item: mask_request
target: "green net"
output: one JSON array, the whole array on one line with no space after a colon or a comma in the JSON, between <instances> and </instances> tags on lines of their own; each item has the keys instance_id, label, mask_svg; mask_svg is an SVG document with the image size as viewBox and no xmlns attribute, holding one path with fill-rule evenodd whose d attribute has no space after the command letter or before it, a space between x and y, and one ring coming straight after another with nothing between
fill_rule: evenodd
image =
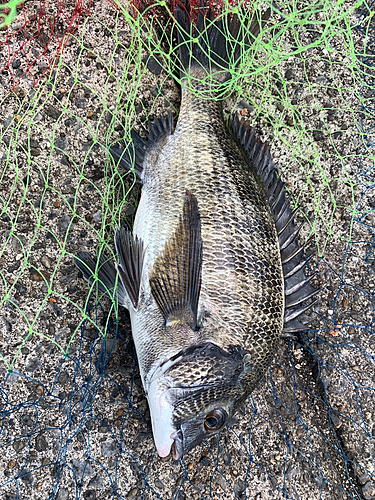
<instances>
[{"instance_id":1,"label":"green net","mask_svg":"<svg viewBox=\"0 0 375 500\"><path fill-rule=\"evenodd\" d=\"M374 422L374 271L375 185L373 165L374 87L372 43L374 28L372 4L320 0L311 2L286 2L275 5L251 51L242 51L238 66L230 65L231 79L221 85L207 73L203 90L192 80L181 82L203 99L223 99L225 117L235 113L251 122L262 140L268 140L293 204L300 206L301 242L313 237L309 246L317 250L310 267L317 270L316 283L324 287L318 304L303 315L307 330L295 338L284 339L264 380L225 431L176 462L157 458L152 437L150 417L137 366L128 313L81 279L71 257L82 250L106 255L114 260L113 230L122 223L131 228L140 194L133 172L126 173L111 160L107 149L118 141L129 141L132 126L137 130L168 110L178 117L181 85L176 24L172 20L173 5L164 1L141 5L107 1L91 3L63 44L64 49L44 79L32 78L26 69L14 80L12 55L21 47L23 37L12 36L12 24L0 33L0 63L9 70L0 74L0 168L1 172L0 263L0 303L3 322L0 341L0 491L7 500L29 497L64 500L69 498L102 499L116 498L171 499L219 498L375 499ZM226 2L214 5L218 18L229 12L238 14L245 41L252 19L268 7L260 1L243 9ZM19 56L21 65L31 65L41 47L30 41ZM40 3L29 1L17 9L15 22L21 12L26 27Z\"/></svg>"}]
</instances>

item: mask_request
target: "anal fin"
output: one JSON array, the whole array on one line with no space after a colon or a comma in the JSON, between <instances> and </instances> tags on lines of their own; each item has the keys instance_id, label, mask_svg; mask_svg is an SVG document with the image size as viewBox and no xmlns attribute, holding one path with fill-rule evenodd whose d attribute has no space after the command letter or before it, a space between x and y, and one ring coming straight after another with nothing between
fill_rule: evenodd
<instances>
[{"instance_id":1,"label":"anal fin","mask_svg":"<svg viewBox=\"0 0 375 500\"><path fill-rule=\"evenodd\" d=\"M168 135L173 134L173 128L174 128L172 111L168 110L168 115L166 120L162 115L154 120L150 125L150 132L144 131L147 139L143 139L134 129L131 132L131 140L128 144L124 144L117 147L112 145L109 150L109 151L115 162L127 171L133 170L135 174L137 183L142 183L144 170L143 164L147 150L155 146L155 144L162 140Z\"/></svg>"},{"instance_id":2,"label":"anal fin","mask_svg":"<svg viewBox=\"0 0 375 500\"><path fill-rule=\"evenodd\" d=\"M130 231L120 228L115 232L115 245L119 260L119 264L116 264L116 268L122 284L128 295L134 307L137 308L138 304L141 277L142 273L144 257L144 250L143 241L134 236Z\"/></svg>"},{"instance_id":3,"label":"anal fin","mask_svg":"<svg viewBox=\"0 0 375 500\"><path fill-rule=\"evenodd\" d=\"M183 212L180 218L175 232L165 246L163 253L156 258L150 277L151 292L166 322L170 320L175 321L179 319L184 323L189 322L193 330L197 330L197 313L201 282L203 246L201 235L201 221L196 197L187 191L183 207Z\"/></svg>"}]
</instances>

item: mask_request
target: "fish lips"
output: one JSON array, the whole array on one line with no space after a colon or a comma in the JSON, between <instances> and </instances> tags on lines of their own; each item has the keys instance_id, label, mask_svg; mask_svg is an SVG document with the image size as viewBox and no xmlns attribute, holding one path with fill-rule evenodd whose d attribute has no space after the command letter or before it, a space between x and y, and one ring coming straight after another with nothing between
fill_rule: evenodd
<instances>
[{"instance_id":1,"label":"fish lips","mask_svg":"<svg viewBox=\"0 0 375 500\"><path fill-rule=\"evenodd\" d=\"M184 424L182 424L181 428L170 436L173 440L172 449L173 460L179 460L183 455L191 450L207 436L202 436L202 433L204 434L204 431L196 436L195 432L192 436L188 431L188 430ZM195 427L194 423L192 427Z\"/></svg>"},{"instance_id":2,"label":"fish lips","mask_svg":"<svg viewBox=\"0 0 375 500\"><path fill-rule=\"evenodd\" d=\"M160 457L167 457L170 453L171 447L173 443L172 435L177 431L172 421L173 409L170 399L170 392L159 379L152 382L148 396L148 400L151 418L154 440L158 453Z\"/></svg>"},{"instance_id":3,"label":"fish lips","mask_svg":"<svg viewBox=\"0 0 375 500\"><path fill-rule=\"evenodd\" d=\"M201 443L205 436L202 436L200 432L198 435L189 436L190 434L185 427L186 427L183 423L178 431L171 435L171 437L173 440L172 449L172 453L174 460L179 460L186 453L193 449L197 445Z\"/></svg>"},{"instance_id":4,"label":"fish lips","mask_svg":"<svg viewBox=\"0 0 375 500\"><path fill-rule=\"evenodd\" d=\"M183 456L184 452L183 441L183 436L181 430L177 431L171 435L171 439L173 439L172 450L173 459L175 460L179 460Z\"/></svg>"}]
</instances>

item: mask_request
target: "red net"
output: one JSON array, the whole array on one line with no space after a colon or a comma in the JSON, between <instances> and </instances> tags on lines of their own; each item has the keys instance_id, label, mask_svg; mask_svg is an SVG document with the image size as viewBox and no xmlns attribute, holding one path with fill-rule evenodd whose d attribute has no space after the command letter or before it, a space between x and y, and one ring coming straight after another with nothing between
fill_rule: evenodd
<instances>
[{"instance_id":1,"label":"red net","mask_svg":"<svg viewBox=\"0 0 375 500\"><path fill-rule=\"evenodd\" d=\"M27 78L30 87L34 86L47 74L51 71L65 47L69 42L70 35L74 34L83 18L90 16L93 0L29 0L17 6L17 13L11 24L0 29L0 79L5 80L7 87L14 89L21 79ZM131 6L135 17L140 13L146 12L162 26L170 25L171 18L168 12L173 12L176 5L186 9L190 2L190 18L195 22L199 8L202 8L202 0L166 0L166 2L151 0L123 0L121 4ZM238 0L208 0L203 3L211 8L215 15L221 12L229 5L236 5ZM115 9L119 8L113 0L101 0L110 3ZM9 0L0 0L4 6ZM7 10L1 10L1 14L8 14Z\"/></svg>"},{"instance_id":2,"label":"red net","mask_svg":"<svg viewBox=\"0 0 375 500\"><path fill-rule=\"evenodd\" d=\"M13 89L23 77L31 81L31 85L35 86L43 76L51 70L67 44L70 36L75 32L83 17L90 15L90 11L92 0L31 0L17 7L17 14L10 26L4 26L0 32L0 76L5 77Z\"/></svg>"}]
</instances>

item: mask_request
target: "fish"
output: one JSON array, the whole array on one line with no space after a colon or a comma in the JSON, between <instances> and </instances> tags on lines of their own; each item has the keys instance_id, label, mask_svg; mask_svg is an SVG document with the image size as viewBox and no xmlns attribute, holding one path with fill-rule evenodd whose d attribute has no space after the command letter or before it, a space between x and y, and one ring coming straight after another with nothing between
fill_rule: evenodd
<instances>
[{"instance_id":1,"label":"fish","mask_svg":"<svg viewBox=\"0 0 375 500\"><path fill-rule=\"evenodd\" d=\"M283 335L305 329L298 317L315 303L318 290L310 282L315 274L307 274L309 258L298 240L299 227L295 225L296 210L292 210L268 144L261 141L248 121L240 121L235 114L229 121L224 121L221 101L214 97L230 79L230 70L239 62L244 46L247 51L270 15L270 10L255 16L248 30L244 31L236 14L215 18L211 9L201 3L196 24L191 22L190 3L186 0L176 5L174 13L178 36L181 71L181 106L176 124L171 112L154 120L143 137L132 129L130 143L110 147L110 153L116 162L127 171L132 171L142 188L132 232L122 227L116 229L114 239L117 261L113 262L103 253L96 257L87 252L79 252L73 259L85 279L129 311L132 331L143 386L149 405L154 442L160 458L171 454L176 461L201 443L222 431L260 382L271 363Z\"/></svg>"}]
</instances>

